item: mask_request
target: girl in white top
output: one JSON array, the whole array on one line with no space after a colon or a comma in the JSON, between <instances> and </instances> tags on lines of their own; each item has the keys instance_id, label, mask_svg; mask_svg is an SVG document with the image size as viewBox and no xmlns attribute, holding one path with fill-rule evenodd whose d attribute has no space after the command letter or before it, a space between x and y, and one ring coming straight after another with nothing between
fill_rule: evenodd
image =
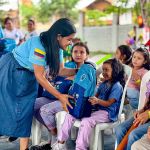
<instances>
[{"instance_id":1,"label":"girl in white top","mask_svg":"<svg viewBox=\"0 0 150 150\"><path fill-rule=\"evenodd\" d=\"M4 38L8 38L13 39L16 41L16 45L20 45L24 40L23 41L24 37L24 34L20 31L22 30L20 30L16 28L15 29L14 23L12 18L8 17L6 19L5 17L4 24L5 28L4 29Z\"/></svg>"}]
</instances>

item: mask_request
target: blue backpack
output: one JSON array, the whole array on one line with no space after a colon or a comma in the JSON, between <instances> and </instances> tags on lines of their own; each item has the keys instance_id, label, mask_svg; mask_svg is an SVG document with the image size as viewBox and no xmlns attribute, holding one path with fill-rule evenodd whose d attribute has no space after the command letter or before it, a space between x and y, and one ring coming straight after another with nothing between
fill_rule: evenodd
<instances>
[{"instance_id":1,"label":"blue backpack","mask_svg":"<svg viewBox=\"0 0 150 150\"><path fill-rule=\"evenodd\" d=\"M72 80L66 80L66 77L61 76L57 76L51 83L53 86L54 84L55 89L57 89L60 93L65 94L67 94L69 89L72 84ZM47 91L46 90L44 91L43 92L42 96L45 97L49 98L50 99L58 99L56 97L51 94Z\"/></svg>"},{"instance_id":2,"label":"blue backpack","mask_svg":"<svg viewBox=\"0 0 150 150\"><path fill-rule=\"evenodd\" d=\"M85 63L87 64L83 64L77 73L73 82L73 83L68 92L69 95L73 96L73 99L69 98L69 101L73 108L72 110L69 106L68 109L70 114L74 117L78 119L80 119L84 117L89 117L91 114L92 110L92 106L90 102L88 101L89 97L90 97L94 96L95 92L96 82L96 70L94 66L90 63Z\"/></svg>"}]
</instances>

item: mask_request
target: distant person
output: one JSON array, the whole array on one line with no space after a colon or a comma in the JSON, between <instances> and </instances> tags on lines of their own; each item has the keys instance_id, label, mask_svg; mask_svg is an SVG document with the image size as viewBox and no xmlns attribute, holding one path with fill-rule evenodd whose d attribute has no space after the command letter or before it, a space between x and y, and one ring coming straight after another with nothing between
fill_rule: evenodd
<instances>
[{"instance_id":1,"label":"distant person","mask_svg":"<svg viewBox=\"0 0 150 150\"><path fill-rule=\"evenodd\" d=\"M135 50L136 49L137 35L137 27L135 26L133 26L133 29L128 33L128 37L126 41L126 44L131 47L131 48Z\"/></svg>"},{"instance_id":2,"label":"distant person","mask_svg":"<svg viewBox=\"0 0 150 150\"><path fill-rule=\"evenodd\" d=\"M132 74L127 87L127 96L126 103L129 103L129 107L127 112L126 113L126 118L127 118L131 117L132 111L134 112L137 108L138 110L139 99L140 87L142 78L146 72L150 69L150 62L149 55L148 51L143 49L144 48L138 48L133 52L132 61L132 66L131 64L132 70Z\"/></svg>"},{"instance_id":3,"label":"distant person","mask_svg":"<svg viewBox=\"0 0 150 150\"><path fill-rule=\"evenodd\" d=\"M4 38L8 38L13 39L16 41L16 45L20 45L24 40L24 35L21 30L16 28L14 22L14 20L12 18L8 17L6 19L5 17L4 24L4 28L5 26L4 31Z\"/></svg>"},{"instance_id":4,"label":"distant person","mask_svg":"<svg viewBox=\"0 0 150 150\"><path fill-rule=\"evenodd\" d=\"M28 31L25 36L25 40L26 40L34 36L35 36L39 35L37 34L35 21L33 19L29 19L28 22L27 27Z\"/></svg>"}]
</instances>

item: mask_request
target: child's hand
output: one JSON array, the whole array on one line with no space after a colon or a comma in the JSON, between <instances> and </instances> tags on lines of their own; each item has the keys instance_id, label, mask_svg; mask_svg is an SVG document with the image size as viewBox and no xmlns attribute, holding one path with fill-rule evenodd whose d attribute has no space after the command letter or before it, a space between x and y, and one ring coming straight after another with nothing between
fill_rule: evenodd
<instances>
[{"instance_id":1,"label":"child's hand","mask_svg":"<svg viewBox=\"0 0 150 150\"><path fill-rule=\"evenodd\" d=\"M70 76L65 79L66 80L74 80L74 77L76 76Z\"/></svg>"},{"instance_id":2,"label":"child's hand","mask_svg":"<svg viewBox=\"0 0 150 150\"><path fill-rule=\"evenodd\" d=\"M95 97L90 97L89 100L90 103L91 101L91 105L95 105L99 103L99 99Z\"/></svg>"},{"instance_id":3,"label":"child's hand","mask_svg":"<svg viewBox=\"0 0 150 150\"><path fill-rule=\"evenodd\" d=\"M140 114L139 111L138 111L134 112L133 116L134 114L134 119L136 119L139 115Z\"/></svg>"}]
</instances>

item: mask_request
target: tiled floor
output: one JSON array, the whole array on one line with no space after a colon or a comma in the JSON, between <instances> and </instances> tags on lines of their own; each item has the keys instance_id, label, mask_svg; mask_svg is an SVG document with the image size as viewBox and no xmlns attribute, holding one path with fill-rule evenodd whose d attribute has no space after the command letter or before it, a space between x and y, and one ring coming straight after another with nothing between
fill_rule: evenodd
<instances>
[{"instance_id":1,"label":"tiled floor","mask_svg":"<svg viewBox=\"0 0 150 150\"><path fill-rule=\"evenodd\" d=\"M7 142L6 138L1 138L0 141L0 150L19 150L19 142L18 140L14 142ZM115 138L113 134L109 135L104 135L104 150L114 150L114 148ZM67 143L68 150L74 150L75 148L75 142L70 140L68 140ZM42 135L42 141L47 140L47 131L44 129L43 128Z\"/></svg>"}]
</instances>

